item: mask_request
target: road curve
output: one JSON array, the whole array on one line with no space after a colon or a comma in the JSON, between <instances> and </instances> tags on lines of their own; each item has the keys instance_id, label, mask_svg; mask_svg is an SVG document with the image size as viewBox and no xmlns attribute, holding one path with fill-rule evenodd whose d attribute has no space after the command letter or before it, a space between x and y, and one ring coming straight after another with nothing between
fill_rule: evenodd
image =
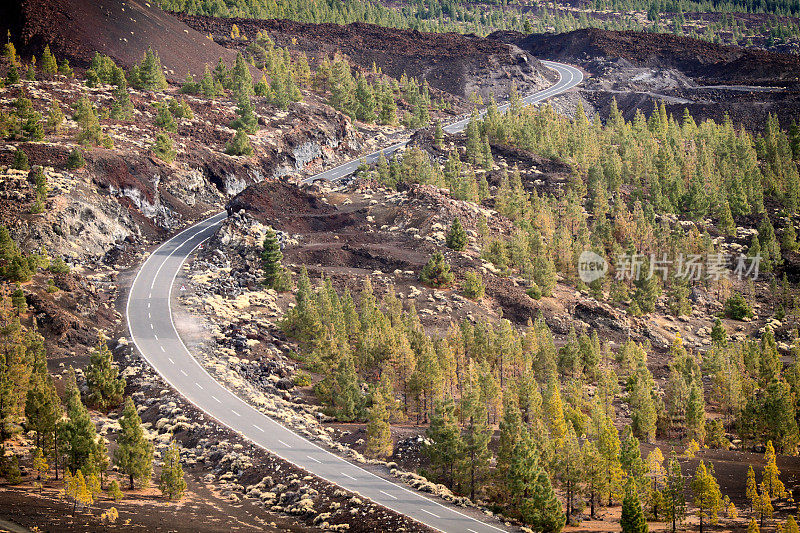
<instances>
[{"instance_id":1,"label":"road curve","mask_svg":"<svg viewBox=\"0 0 800 533\"><path fill-rule=\"evenodd\" d=\"M444 532L492 533L505 530L497 520L488 518L479 520L374 474L314 444L252 407L212 377L189 352L176 330L171 309L171 301L176 277L187 258L200 244L212 236L226 216L223 211L186 229L163 243L142 264L131 286L126 307L126 315L131 338L144 359L180 394L207 414L257 445L307 471L428 526ZM583 79L579 69L558 63L543 62L560 74L559 81L547 89L524 98L525 103L536 103L574 87ZM357 160L313 176L310 180L322 179L335 180L352 173L361 162ZM460 131L467 125L468 118L444 127L450 133ZM386 149L384 153L390 154L406 143L402 143ZM366 157L368 161L379 156L377 152ZM507 109L507 104L499 107L502 112Z\"/></svg>"},{"instance_id":2,"label":"road curve","mask_svg":"<svg viewBox=\"0 0 800 533\"><path fill-rule=\"evenodd\" d=\"M580 70L572 66L560 63L548 61L542 61L543 64L558 73L559 79L556 83L545 89L522 98L523 103L528 104L538 103L569 90L582 82L583 74ZM364 162L371 164L378 160L381 153L387 158L398 150L405 147L409 141L404 141L367 155L362 158L351 161L305 179L305 183L321 180L335 181L353 173ZM448 133L457 133L464 130L468 124L471 117L468 116L443 127L444 131ZM504 113L509 107L508 102L498 106L498 111ZM481 111L480 116L484 115L486 111Z\"/></svg>"}]
</instances>

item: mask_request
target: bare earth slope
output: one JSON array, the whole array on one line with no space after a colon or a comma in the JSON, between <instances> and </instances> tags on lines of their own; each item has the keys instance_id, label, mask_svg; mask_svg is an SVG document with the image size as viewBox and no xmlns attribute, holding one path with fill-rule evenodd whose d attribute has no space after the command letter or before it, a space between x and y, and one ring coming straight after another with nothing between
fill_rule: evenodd
<instances>
[{"instance_id":1,"label":"bare earth slope","mask_svg":"<svg viewBox=\"0 0 800 533\"><path fill-rule=\"evenodd\" d=\"M485 97L492 93L498 98L507 96L513 79L522 93L531 92L547 85L546 77L552 81L552 74L535 58L515 46L479 37L454 33L429 33L358 23L346 25L301 23L287 20L262 20L206 17L175 14L178 18L193 28L224 42L234 23L245 34L251 37L264 29L280 45L300 49L311 55L341 53L348 55L353 62L367 69L374 64L391 77L399 78L404 74L426 80L430 86L460 97L467 97L476 91Z\"/></svg>"},{"instance_id":2,"label":"bare earth slope","mask_svg":"<svg viewBox=\"0 0 800 533\"><path fill-rule=\"evenodd\" d=\"M720 45L686 37L664 34L628 31L609 31L597 29L585 29L556 35L550 34L518 35L517 39L510 38L513 34L505 32L500 36L504 42L513 42L523 49L536 56L557 59L589 59L599 57L625 59L639 66L675 68L690 76L714 83L769 85L797 83L800 72L800 58L792 55Z\"/></svg>"},{"instance_id":3,"label":"bare earth slope","mask_svg":"<svg viewBox=\"0 0 800 533\"><path fill-rule=\"evenodd\" d=\"M47 43L57 56L68 58L74 65L85 66L97 50L108 55L126 69L140 58L150 45L159 53L168 77L174 81L184 78L188 69L194 74L202 74L205 64L214 65L221 56L229 64L235 59L235 53L219 45L148 2L137 0L57 0L22 0L0 8L0 30L4 35L9 28L15 37L19 34L24 54L39 54Z\"/></svg>"}]
</instances>

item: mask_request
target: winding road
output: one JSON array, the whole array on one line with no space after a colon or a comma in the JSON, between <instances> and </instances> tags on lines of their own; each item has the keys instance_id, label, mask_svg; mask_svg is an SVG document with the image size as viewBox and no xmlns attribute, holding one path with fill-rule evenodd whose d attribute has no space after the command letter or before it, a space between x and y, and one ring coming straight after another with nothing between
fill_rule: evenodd
<instances>
[{"instance_id":1,"label":"winding road","mask_svg":"<svg viewBox=\"0 0 800 533\"><path fill-rule=\"evenodd\" d=\"M129 291L126 313L131 338L144 359L180 394L211 417L268 451L311 473L437 530L456 533L486 533L507 530L495 519L486 517L476 518L374 474L314 444L252 407L212 377L190 353L176 330L171 309L171 298L175 291L175 280L186 259L199 245L212 236L227 215L223 211L184 230L159 246L141 266ZM523 98L524 103L535 103L564 92L579 84L583 77L579 69L559 63L542 62L559 73L559 81L546 89ZM355 160L311 177L307 181L322 179L334 181L351 174L363 160ZM468 118L446 126L445 131L453 133L463 130L468 122ZM382 150L387 156L404 146L405 142ZM379 158L380 151L366 156L367 163ZM506 103L498 109L503 112L509 107Z\"/></svg>"}]
</instances>

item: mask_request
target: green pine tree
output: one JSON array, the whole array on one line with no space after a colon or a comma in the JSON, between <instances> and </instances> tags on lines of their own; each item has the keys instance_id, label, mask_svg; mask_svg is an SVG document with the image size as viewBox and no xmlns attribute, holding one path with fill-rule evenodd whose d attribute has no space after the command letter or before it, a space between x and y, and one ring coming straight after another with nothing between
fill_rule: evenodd
<instances>
[{"instance_id":1,"label":"green pine tree","mask_svg":"<svg viewBox=\"0 0 800 533\"><path fill-rule=\"evenodd\" d=\"M635 483L629 481L624 495L620 525L623 533L647 533L649 530L639 498L637 489Z\"/></svg>"},{"instance_id":2,"label":"green pine tree","mask_svg":"<svg viewBox=\"0 0 800 533\"><path fill-rule=\"evenodd\" d=\"M180 457L180 449L177 442L173 441L164 453L162 464L162 471L160 476L159 489L166 498L172 500L180 500L186 489L186 484Z\"/></svg>"},{"instance_id":3,"label":"green pine tree","mask_svg":"<svg viewBox=\"0 0 800 533\"><path fill-rule=\"evenodd\" d=\"M456 216L446 236L446 243L449 248L458 251L462 251L466 248L467 242L467 235L465 230L461 224L459 218Z\"/></svg>"},{"instance_id":4,"label":"green pine tree","mask_svg":"<svg viewBox=\"0 0 800 533\"><path fill-rule=\"evenodd\" d=\"M136 482L145 487L149 484L152 473L153 453L154 449L153 445L145 435L142 427L141 420L132 399L128 397L119 421L121 429L118 434L117 441L118 446L114 455L114 462L124 474L128 475L130 490L134 489Z\"/></svg>"},{"instance_id":5,"label":"green pine tree","mask_svg":"<svg viewBox=\"0 0 800 533\"><path fill-rule=\"evenodd\" d=\"M88 387L88 402L99 409L104 410L120 405L122 401L125 387L125 379L120 377L118 368L113 361L113 356L105 341L101 339L90 356L90 362L86 372L86 379Z\"/></svg>"},{"instance_id":6,"label":"green pine tree","mask_svg":"<svg viewBox=\"0 0 800 533\"><path fill-rule=\"evenodd\" d=\"M437 251L433 254L420 273L420 281L433 287L443 287L448 285L453 281L454 276L450 271L450 265L447 263L443 254Z\"/></svg>"},{"instance_id":7,"label":"green pine tree","mask_svg":"<svg viewBox=\"0 0 800 533\"><path fill-rule=\"evenodd\" d=\"M265 235L261 257L264 276L263 282L266 287L279 291L285 291L290 289L290 285L288 275L282 264L283 255L275 231L268 227Z\"/></svg>"},{"instance_id":8,"label":"green pine tree","mask_svg":"<svg viewBox=\"0 0 800 533\"><path fill-rule=\"evenodd\" d=\"M461 454L462 447L461 432L454 415L455 407L452 400L439 401L435 402L428 429L426 431L426 436L431 443L423 449L425 454L431 462L431 466L437 475L437 479L452 489L455 485L457 461Z\"/></svg>"}]
</instances>

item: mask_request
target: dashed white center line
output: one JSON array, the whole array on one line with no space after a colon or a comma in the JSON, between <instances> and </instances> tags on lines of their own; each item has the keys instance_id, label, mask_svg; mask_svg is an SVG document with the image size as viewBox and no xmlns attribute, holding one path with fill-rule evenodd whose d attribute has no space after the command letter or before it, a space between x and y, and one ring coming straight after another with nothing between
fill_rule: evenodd
<instances>
[{"instance_id":1,"label":"dashed white center line","mask_svg":"<svg viewBox=\"0 0 800 533\"><path fill-rule=\"evenodd\" d=\"M397 497L393 495L382 490L380 490L381 493L394 499L398 499Z\"/></svg>"},{"instance_id":2,"label":"dashed white center line","mask_svg":"<svg viewBox=\"0 0 800 533\"><path fill-rule=\"evenodd\" d=\"M165 352L165 350L163 346L159 346L162 352Z\"/></svg>"},{"instance_id":3,"label":"dashed white center line","mask_svg":"<svg viewBox=\"0 0 800 533\"><path fill-rule=\"evenodd\" d=\"M231 412L235 415L239 417L241 416L238 412L232 409L231 408Z\"/></svg>"},{"instance_id":4,"label":"dashed white center line","mask_svg":"<svg viewBox=\"0 0 800 533\"><path fill-rule=\"evenodd\" d=\"M148 312L148 319L151 319L151 314L152 313Z\"/></svg>"},{"instance_id":5,"label":"dashed white center line","mask_svg":"<svg viewBox=\"0 0 800 533\"><path fill-rule=\"evenodd\" d=\"M171 364L175 364L173 360L173 359L168 357L168 361L169 360Z\"/></svg>"},{"instance_id":6,"label":"dashed white center line","mask_svg":"<svg viewBox=\"0 0 800 533\"><path fill-rule=\"evenodd\" d=\"M291 448L291 446L290 445L286 443L281 440L278 440L279 444L280 443L287 448Z\"/></svg>"},{"instance_id":7,"label":"dashed white center line","mask_svg":"<svg viewBox=\"0 0 800 533\"><path fill-rule=\"evenodd\" d=\"M154 328L154 326L151 322L150 324L151 330L155 329Z\"/></svg>"},{"instance_id":8,"label":"dashed white center line","mask_svg":"<svg viewBox=\"0 0 800 533\"><path fill-rule=\"evenodd\" d=\"M427 513L428 514L437 518L441 518L440 516L433 513L423 508L424 509L419 509L422 511Z\"/></svg>"},{"instance_id":9,"label":"dashed white center line","mask_svg":"<svg viewBox=\"0 0 800 533\"><path fill-rule=\"evenodd\" d=\"M223 403L220 400L213 395L211 395L212 398L219 403Z\"/></svg>"},{"instance_id":10,"label":"dashed white center line","mask_svg":"<svg viewBox=\"0 0 800 533\"><path fill-rule=\"evenodd\" d=\"M257 425L256 424L252 424L253 426L254 427L260 431L263 432L265 431Z\"/></svg>"},{"instance_id":11,"label":"dashed white center line","mask_svg":"<svg viewBox=\"0 0 800 533\"><path fill-rule=\"evenodd\" d=\"M157 334L156 336L154 333L154 339L157 340L158 340Z\"/></svg>"},{"instance_id":12,"label":"dashed white center line","mask_svg":"<svg viewBox=\"0 0 800 533\"><path fill-rule=\"evenodd\" d=\"M317 463L322 463L319 460L311 456L307 455L307 458L311 460L316 462Z\"/></svg>"},{"instance_id":13,"label":"dashed white center line","mask_svg":"<svg viewBox=\"0 0 800 533\"><path fill-rule=\"evenodd\" d=\"M180 371L182 375L187 376L189 375L185 372L185 371L181 369Z\"/></svg>"},{"instance_id":14,"label":"dashed white center line","mask_svg":"<svg viewBox=\"0 0 800 533\"><path fill-rule=\"evenodd\" d=\"M149 310L151 306L151 302L148 301L147 306L147 307Z\"/></svg>"},{"instance_id":15,"label":"dashed white center line","mask_svg":"<svg viewBox=\"0 0 800 533\"><path fill-rule=\"evenodd\" d=\"M148 299L151 299L152 297L152 293L151 291L148 295Z\"/></svg>"},{"instance_id":16,"label":"dashed white center line","mask_svg":"<svg viewBox=\"0 0 800 533\"><path fill-rule=\"evenodd\" d=\"M342 475L352 480L356 480L357 479L343 472L341 472Z\"/></svg>"},{"instance_id":17,"label":"dashed white center line","mask_svg":"<svg viewBox=\"0 0 800 533\"><path fill-rule=\"evenodd\" d=\"M472 533L478 533L477 531L469 528L467 528L467 532L468 531Z\"/></svg>"},{"instance_id":18,"label":"dashed white center line","mask_svg":"<svg viewBox=\"0 0 800 533\"><path fill-rule=\"evenodd\" d=\"M199 383L195 383L196 386L202 390L204 389Z\"/></svg>"}]
</instances>

